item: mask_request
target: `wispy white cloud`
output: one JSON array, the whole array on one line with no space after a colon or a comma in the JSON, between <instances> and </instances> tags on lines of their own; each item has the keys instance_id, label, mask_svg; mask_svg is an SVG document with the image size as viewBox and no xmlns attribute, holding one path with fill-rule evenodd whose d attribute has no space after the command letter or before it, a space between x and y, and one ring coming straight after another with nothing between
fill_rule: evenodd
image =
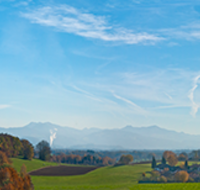
<instances>
[{"instance_id":1,"label":"wispy white cloud","mask_svg":"<svg viewBox=\"0 0 200 190\"><path fill-rule=\"evenodd\" d=\"M173 99L169 94L165 93L164 93L171 101Z\"/></svg>"},{"instance_id":2,"label":"wispy white cloud","mask_svg":"<svg viewBox=\"0 0 200 190\"><path fill-rule=\"evenodd\" d=\"M188 98L189 98L192 104L191 109L191 114L194 118L195 117L197 112L198 112L199 106L194 100L194 91L197 89L198 85L197 84L200 77L200 76L199 74L196 78L195 76L193 87L189 92Z\"/></svg>"},{"instance_id":3,"label":"wispy white cloud","mask_svg":"<svg viewBox=\"0 0 200 190\"><path fill-rule=\"evenodd\" d=\"M85 84L87 88L93 91L97 94L100 93L100 97L106 93L107 97L117 102L120 106L124 106L120 102L113 99L107 95L108 92L112 94L116 99L121 100L126 103L126 108L136 111L141 114L145 115L146 111L147 115L153 111L159 110L179 108L187 109L191 107L191 104L188 98L188 92L190 89L191 82L191 78L198 75L198 72L188 71L181 69L174 69L161 69L143 73L121 72L117 74L109 76L111 78L104 78L104 84L98 83L98 85L90 83ZM192 92L196 89L196 85L195 87ZM196 104L194 104L193 107L194 109ZM140 104L138 107L138 103Z\"/></svg>"},{"instance_id":4,"label":"wispy white cloud","mask_svg":"<svg viewBox=\"0 0 200 190\"><path fill-rule=\"evenodd\" d=\"M113 95L113 96L118 99L123 101L130 105L137 111L141 113L142 112L144 114L148 113L142 108L133 102L132 101L120 96L115 94L114 92Z\"/></svg>"},{"instance_id":5,"label":"wispy white cloud","mask_svg":"<svg viewBox=\"0 0 200 190\"><path fill-rule=\"evenodd\" d=\"M102 100L97 97L89 92L82 89L74 85L71 85L71 87L82 94L91 99L97 101L102 102Z\"/></svg>"},{"instance_id":6,"label":"wispy white cloud","mask_svg":"<svg viewBox=\"0 0 200 190\"><path fill-rule=\"evenodd\" d=\"M10 105L0 105L0 109L3 109L11 107Z\"/></svg>"},{"instance_id":7,"label":"wispy white cloud","mask_svg":"<svg viewBox=\"0 0 200 190\"><path fill-rule=\"evenodd\" d=\"M161 29L157 31L160 35L161 36L162 36L169 40L172 39L181 39L189 41L194 40L199 40L200 38L200 23L198 22L196 22L191 24L175 27L177 28L169 28Z\"/></svg>"},{"instance_id":8,"label":"wispy white cloud","mask_svg":"<svg viewBox=\"0 0 200 190\"><path fill-rule=\"evenodd\" d=\"M180 108L184 108L185 107L186 108L191 106L187 105L168 105L166 106L159 106L151 108L153 110L166 109Z\"/></svg>"},{"instance_id":9,"label":"wispy white cloud","mask_svg":"<svg viewBox=\"0 0 200 190\"><path fill-rule=\"evenodd\" d=\"M17 7L22 6L28 6L32 0L26 0L22 1L16 2L17 3L13 5Z\"/></svg>"},{"instance_id":10,"label":"wispy white cloud","mask_svg":"<svg viewBox=\"0 0 200 190\"><path fill-rule=\"evenodd\" d=\"M97 39L109 42L121 42L127 44L134 44L143 43L147 44L148 43L152 44L165 39L156 35L145 32L134 32L131 30L126 28L114 26L108 23L105 16L96 16L92 14L82 12L74 7L63 5L64 6L45 7L34 10L27 13L22 13L21 15L26 18L32 21L32 23L36 23L41 25L53 27L61 31L78 35L83 37Z\"/></svg>"}]
</instances>

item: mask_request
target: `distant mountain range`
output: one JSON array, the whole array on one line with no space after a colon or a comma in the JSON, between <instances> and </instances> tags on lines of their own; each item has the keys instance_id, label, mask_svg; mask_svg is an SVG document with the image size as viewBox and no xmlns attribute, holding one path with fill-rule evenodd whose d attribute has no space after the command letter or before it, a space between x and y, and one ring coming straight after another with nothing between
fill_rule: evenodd
<instances>
[{"instance_id":1,"label":"distant mountain range","mask_svg":"<svg viewBox=\"0 0 200 190\"><path fill-rule=\"evenodd\" d=\"M87 129L80 130L68 127L64 127L47 122L48 123L35 123L33 122L23 127L15 128L0 128L0 133L6 133L23 138L28 139L35 146L40 140L45 140L52 143L52 148L86 149L112 150L133 149L196 149L200 149L200 135L192 135L181 132L181 133L164 129L157 126L141 127L137 127L127 126L121 129L99 129L95 128Z\"/></svg>"}]
</instances>

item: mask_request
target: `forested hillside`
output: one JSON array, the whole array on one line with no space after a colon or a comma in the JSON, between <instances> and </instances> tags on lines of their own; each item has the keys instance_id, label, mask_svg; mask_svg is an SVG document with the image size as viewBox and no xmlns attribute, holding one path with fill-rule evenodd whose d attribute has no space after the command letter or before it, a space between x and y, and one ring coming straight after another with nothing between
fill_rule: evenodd
<instances>
[{"instance_id":1,"label":"forested hillside","mask_svg":"<svg viewBox=\"0 0 200 190\"><path fill-rule=\"evenodd\" d=\"M34 149L31 143L28 141L24 139L20 140L18 137L14 137L10 135L6 134L0 134L0 151L4 152L8 157L14 157L21 156L25 159L27 159L31 160L33 158L34 154Z\"/></svg>"}]
</instances>

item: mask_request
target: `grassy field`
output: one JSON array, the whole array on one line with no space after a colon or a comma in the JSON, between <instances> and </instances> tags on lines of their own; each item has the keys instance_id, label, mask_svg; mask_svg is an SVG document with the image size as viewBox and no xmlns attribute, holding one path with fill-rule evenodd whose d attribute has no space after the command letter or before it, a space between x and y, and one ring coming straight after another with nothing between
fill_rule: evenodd
<instances>
[{"instance_id":1,"label":"grassy field","mask_svg":"<svg viewBox=\"0 0 200 190\"><path fill-rule=\"evenodd\" d=\"M33 159L32 161L16 158L11 158L13 167L19 172L21 168L22 165L25 164L27 168L27 172L28 172L38 169L49 166L54 166L58 165L57 163L47 162L42 161L37 159Z\"/></svg>"},{"instance_id":2,"label":"grassy field","mask_svg":"<svg viewBox=\"0 0 200 190\"><path fill-rule=\"evenodd\" d=\"M50 166L56 166L61 165L53 162L45 162L38 159L33 159L32 161L16 158L11 158L13 167L19 172L21 168L22 165L25 164L27 168L27 172L28 172L42 168ZM90 166L78 165L68 164L60 164L62 165L71 166L92 167Z\"/></svg>"},{"instance_id":3,"label":"grassy field","mask_svg":"<svg viewBox=\"0 0 200 190\"><path fill-rule=\"evenodd\" d=\"M151 171L150 164L141 164L143 165L126 166L110 167L106 167L100 168L89 173L84 175L65 177L45 177L33 176L31 177L35 187L35 190L82 190L86 189L93 190L108 190L112 189L121 190L155 190L188 190L192 189L193 190L200 189L200 184L195 183L187 184L137 184L137 182L140 177L142 172ZM18 165L26 164L29 171L37 169L46 166L56 164L54 163L50 163L44 162L37 160L30 161L26 161L18 159L13 159L13 164L15 168L19 170L20 166Z\"/></svg>"},{"instance_id":4,"label":"grassy field","mask_svg":"<svg viewBox=\"0 0 200 190\"><path fill-rule=\"evenodd\" d=\"M42 189L50 189L54 190L58 189L126 189L137 183L138 178L141 174L141 172L151 170L149 164L145 164L147 165L128 166L110 167L104 167L96 170L84 175L79 176L63 177L37 177L33 176L32 179L35 185L35 188L39 190Z\"/></svg>"}]
</instances>

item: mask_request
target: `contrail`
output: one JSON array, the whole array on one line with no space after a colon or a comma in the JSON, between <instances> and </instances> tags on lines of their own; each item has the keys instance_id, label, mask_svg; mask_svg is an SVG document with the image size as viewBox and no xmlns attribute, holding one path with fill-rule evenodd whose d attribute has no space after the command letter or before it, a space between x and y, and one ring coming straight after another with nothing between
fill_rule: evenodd
<instances>
[{"instance_id":1,"label":"contrail","mask_svg":"<svg viewBox=\"0 0 200 190\"><path fill-rule=\"evenodd\" d=\"M54 128L54 130L50 130L51 135L50 136L50 145L51 147L55 138L56 138L57 128Z\"/></svg>"},{"instance_id":2,"label":"contrail","mask_svg":"<svg viewBox=\"0 0 200 190\"><path fill-rule=\"evenodd\" d=\"M132 106L138 111L139 111L144 114L146 114L146 111L144 109L133 102L127 99L113 93L113 96L118 99L123 101Z\"/></svg>"},{"instance_id":3,"label":"contrail","mask_svg":"<svg viewBox=\"0 0 200 190\"><path fill-rule=\"evenodd\" d=\"M197 84L200 77L200 75L199 75L194 79L194 83L193 87L189 92L188 98L191 100L192 104L191 108L191 112L190 112L193 117L195 117L197 112L198 112L199 106L194 100L194 91L197 89L198 85Z\"/></svg>"}]
</instances>

